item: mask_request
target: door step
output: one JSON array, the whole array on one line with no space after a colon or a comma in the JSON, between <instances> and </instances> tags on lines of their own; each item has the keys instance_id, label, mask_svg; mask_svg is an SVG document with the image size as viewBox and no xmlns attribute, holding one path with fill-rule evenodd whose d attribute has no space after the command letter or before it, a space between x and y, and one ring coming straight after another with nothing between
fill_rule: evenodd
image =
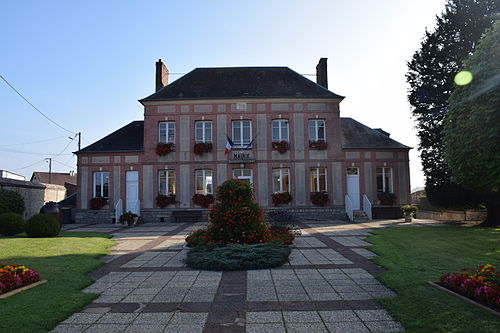
<instances>
[{"instance_id":1,"label":"door step","mask_svg":"<svg viewBox=\"0 0 500 333\"><path fill-rule=\"evenodd\" d=\"M366 222L370 221L368 217L364 211L362 210L354 210L353 213L353 222Z\"/></svg>"}]
</instances>

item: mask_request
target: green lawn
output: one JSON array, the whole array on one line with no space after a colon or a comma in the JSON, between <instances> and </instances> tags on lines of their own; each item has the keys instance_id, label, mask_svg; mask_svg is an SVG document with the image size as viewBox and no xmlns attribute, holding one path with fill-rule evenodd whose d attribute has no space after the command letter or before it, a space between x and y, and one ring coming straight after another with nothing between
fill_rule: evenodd
<instances>
[{"instance_id":1,"label":"green lawn","mask_svg":"<svg viewBox=\"0 0 500 333\"><path fill-rule=\"evenodd\" d=\"M500 229L453 227L393 227L375 231L367 240L375 245L368 249L380 255L373 261L389 270L378 278L399 295L394 298L380 300L383 306L399 321L404 325L408 333L436 333L440 332L475 333L500 333L500 320L487 312L435 289L426 284L427 281L438 281L441 274L459 272L462 267L472 268L489 263L500 268Z\"/></svg>"},{"instance_id":2,"label":"green lawn","mask_svg":"<svg viewBox=\"0 0 500 333\"><path fill-rule=\"evenodd\" d=\"M91 284L92 280L84 275L102 265L98 258L108 253L108 248L114 244L108 235L96 233L66 232L55 238L27 238L26 236L0 237L0 264L19 264L38 271L43 279L48 279L48 283L20 293L5 299L0 299L0 332L45 332L51 330L55 325L93 300L98 295L79 292L85 287Z\"/></svg>"}]
</instances>

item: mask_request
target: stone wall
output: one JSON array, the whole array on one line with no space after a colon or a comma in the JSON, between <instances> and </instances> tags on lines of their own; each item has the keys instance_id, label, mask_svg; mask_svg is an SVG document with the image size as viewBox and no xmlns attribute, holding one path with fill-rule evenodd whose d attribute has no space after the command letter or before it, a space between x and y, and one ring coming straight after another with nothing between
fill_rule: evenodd
<instances>
[{"instance_id":1,"label":"stone wall","mask_svg":"<svg viewBox=\"0 0 500 333\"><path fill-rule=\"evenodd\" d=\"M113 223L114 216L114 210L109 209L91 210L79 210L81 209L75 211L75 223L80 224L106 224Z\"/></svg>"},{"instance_id":2,"label":"stone wall","mask_svg":"<svg viewBox=\"0 0 500 333\"><path fill-rule=\"evenodd\" d=\"M19 194L23 197L25 206L25 210L23 216L26 220L27 219L36 214L39 213L40 208L44 205L44 196L45 186L26 181L16 180L10 179L0 178L0 188L7 190L13 191Z\"/></svg>"},{"instance_id":3,"label":"stone wall","mask_svg":"<svg viewBox=\"0 0 500 333\"><path fill-rule=\"evenodd\" d=\"M420 219L431 219L441 221L471 222L476 221L483 221L487 216L486 210L475 210L457 211L453 211L444 211L440 212L436 211L417 211L416 217Z\"/></svg>"}]
</instances>

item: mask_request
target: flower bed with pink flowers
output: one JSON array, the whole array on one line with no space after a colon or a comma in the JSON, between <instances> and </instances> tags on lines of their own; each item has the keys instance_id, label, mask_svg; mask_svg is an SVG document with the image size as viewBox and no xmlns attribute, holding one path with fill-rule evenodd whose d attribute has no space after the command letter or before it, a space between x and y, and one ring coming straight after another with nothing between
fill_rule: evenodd
<instances>
[{"instance_id":1,"label":"flower bed with pink flowers","mask_svg":"<svg viewBox=\"0 0 500 333\"><path fill-rule=\"evenodd\" d=\"M0 265L0 294L3 294L15 289L40 281L39 273L35 271L24 266L18 265L8 265L6 266Z\"/></svg>"},{"instance_id":2,"label":"flower bed with pink flowers","mask_svg":"<svg viewBox=\"0 0 500 333\"><path fill-rule=\"evenodd\" d=\"M464 268L461 273L456 273L441 275L439 285L473 300L497 311L500 312L500 271L496 270L495 266L488 264L475 269L470 269Z\"/></svg>"}]
</instances>

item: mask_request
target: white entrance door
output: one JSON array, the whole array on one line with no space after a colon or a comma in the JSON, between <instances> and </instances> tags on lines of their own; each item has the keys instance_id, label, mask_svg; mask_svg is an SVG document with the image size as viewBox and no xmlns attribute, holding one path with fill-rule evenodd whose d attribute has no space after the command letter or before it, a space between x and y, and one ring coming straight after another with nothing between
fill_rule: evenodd
<instances>
[{"instance_id":1,"label":"white entrance door","mask_svg":"<svg viewBox=\"0 0 500 333\"><path fill-rule=\"evenodd\" d=\"M126 174L126 211L130 211L138 215L140 212L140 208L138 204L139 194L138 175L138 171L127 171Z\"/></svg>"},{"instance_id":2,"label":"white entrance door","mask_svg":"<svg viewBox=\"0 0 500 333\"><path fill-rule=\"evenodd\" d=\"M348 167L347 170L347 193L353 205L353 210L358 210L360 209L360 205L359 182L359 169L355 167Z\"/></svg>"}]
</instances>

